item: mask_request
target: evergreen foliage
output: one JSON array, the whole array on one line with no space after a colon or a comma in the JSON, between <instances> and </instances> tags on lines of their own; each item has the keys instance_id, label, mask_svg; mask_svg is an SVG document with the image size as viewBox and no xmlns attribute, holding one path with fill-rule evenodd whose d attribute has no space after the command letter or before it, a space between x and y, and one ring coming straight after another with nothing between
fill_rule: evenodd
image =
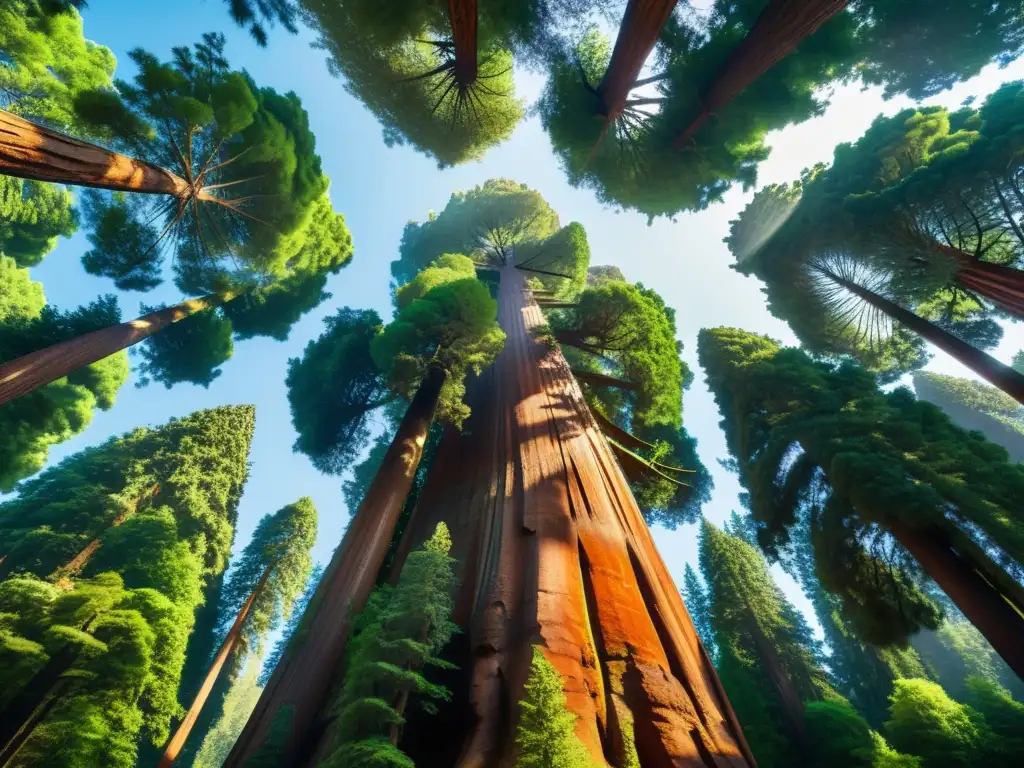
<instances>
[{"instance_id":1,"label":"evergreen foliage","mask_svg":"<svg viewBox=\"0 0 1024 768\"><path fill-rule=\"evenodd\" d=\"M520 260L516 249L529 248L554 236L559 229L558 216L540 194L523 184L504 179L491 179L469 191L454 193L439 215L431 212L424 223L408 222L403 233L399 258L391 263L391 274L399 284L408 283L422 270L444 254L450 253L465 254L477 263L498 266Z\"/></svg>"},{"instance_id":2,"label":"evergreen foliage","mask_svg":"<svg viewBox=\"0 0 1024 768\"><path fill-rule=\"evenodd\" d=\"M255 418L251 406L232 406L199 412L156 429L142 428L71 456L21 486L19 497L0 505L0 537L10 548L3 566L16 575L0 584L4 655L13 654L3 666L2 687L7 696L46 696L47 688L29 684L28 674L40 673L45 663L70 658L58 702L18 753L17 765L134 765L139 737L158 747L167 740L171 720L182 712L176 697L196 608L202 603L202 582L222 572L229 554L239 499L248 472L247 457ZM63 566L95 539L99 546L77 574L61 575ZM59 575L60 591L36 579ZM23 610L28 598L38 603L32 610ZM8 613L25 617L10 623Z\"/></svg>"},{"instance_id":3,"label":"evergreen foliage","mask_svg":"<svg viewBox=\"0 0 1024 768\"><path fill-rule=\"evenodd\" d=\"M136 370L140 377L135 386L142 387L154 382L161 383L167 389L185 381L207 388L221 373L220 366L233 355L232 323L220 308L212 307L195 313L148 337L140 346L137 353L142 359ZM140 304L140 314L147 314L164 307Z\"/></svg>"},{"instance_id":4,"label":"evergreen foliage","mask_svg":"<svg viewBox=\"0 0 1024 768\"><path fill-rule=\"evenodd\" d=\"M562 678L538 646L534 646L529 676L524 687L524 693L520 705L521 712L516 734L516 743L518 750L516 768L547 768L552 765L561 768L590 768L593 764L583 744L574 732L576 716L566 709Z\"/></svg>"},{"instance_id":5,"label":"evergreen foliage","mask_svg":"<svg viewBox=\"0 0 1024 768\"><path fill-rule=\"evenodd\" d=\"M83 368L0 407L0 491L10 491L19 480L35 473L44 466L50 446L66 441L87 427L96 408L107 410L113 406L117 393L128 377L127 355L122 351ZM29 278L28 269L20 268L11 257L0 255L0 364L60 342L120 322L120 312L114 295L104 296L89 304L65 313L45 303L42 286Z\"/></svg>"},{"instance_id":6,"label":"evergreen foliage","mask_svg":"<svg viewBox=\"0 0 1024 768\"><path fill-rule=\"evenodd\" d=\"M741 481L750 492L750 506L759 529L759 541L771 551L786 541L800 501L807 513L817 573L823 587L842 599L842 615L852 623L862 640L879 645L904 644L907 637L922 628L937 628L941 612L917 585L916 567L884 533L891 521L930 531L966 548L977 531L1017 561L1021 560L1020 538L1008 512L1024 478L1018 466L1009 464L1004 450L955 426L937 407L916 400L905 388L881 393L873 376L854 365L813 361L804 351L781 348L769 338L733 329L702 330L698 354L721 412L729 450L736 457ZM1012 591L1007 574L990 561L974 559L974 567L985 569L986 577Z\"/></svg>"},{"instance_id":7,"label":"evergreen foliage","mask_svg":"<svg viewBox=\"0 0 1024 768\"><path fill-rule=\"evenodd\" d=\"M442 522L421 549L409 554L396 586L384 585L376 589L356 623L355 634L348 647L345 678L334 705L336 719L331 727L332 751L320 766L413 766L397 745L410 696L414 696L428 713L437 712L435 701L447 701L450 695L447 689L428 681L422 672L427 667L450 667L437 656L456 630L450 619L453 604L451 596L455 583L450 535Z\"/></svg>"},{"instance_id":8,"label":"evergreen foliage","mask_svg":"<svg viewBox=\"0 0 1024 768\"><path fill-rule=\"evenodd\" d=\"M687 563L684 570L684 579L682 593L687 610L693 622L697 634L709 655L713 659L717 658L717 650L711 618L711 607L708 593L693 568Z\"/></svg>"},{"instance_id":9,"label":"evergreen foliage","mask_svg":"<svg viewBox=\"0 0 1024 768\"><path fill-rule=\"evenodd\" d=\"M223 713L206 735L192 765L192 768L221 768L255 706L263 689L257 679L260 665L255 661L246 667L245 672L231 688L224 700Z\"/></svg>"},{"instance_id":10,"label":"evergreen foliage","mask_svg":"<svg viewBox=\"0 0 1024 768\"><path fill-rule=\"evenodd\" d=\"M78 219L72 207L72 195L62 186L0 175L0 252L13 259L22 267L31 267L39 263L45 255L56 247L58 237L70 237L77 229Z\"/></svg>"},{"instance_id":11,"label":"evergreen foliage","mask_svg":"<svg viewBox=\"0 0 1024 768\"><path fill-rule=\"evenodd\" d=\"M846 703L839 701L808 702L805 713L808 729L812 739L810 765L820 768L839 766L854 768L917 768L921 765L918 758L897 752L888 745L880 734L870 728L867 722Z\"/></svg>"}]
</instances>

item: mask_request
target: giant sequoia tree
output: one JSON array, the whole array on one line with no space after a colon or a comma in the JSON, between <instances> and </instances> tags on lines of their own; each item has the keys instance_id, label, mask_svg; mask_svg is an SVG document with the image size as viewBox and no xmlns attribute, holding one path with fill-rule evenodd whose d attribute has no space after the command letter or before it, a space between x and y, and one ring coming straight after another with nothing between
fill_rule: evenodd
<instances>
[{"instance_id":1,"label":"giant sequoia tree","mask_svg":"<svg viewBox=\"0 0 1024 768\"><path fill-rule=\"evenodd\" d=\"M879 645L904 644L908 636L923 627L936 628L940 610L916 585L915 572L923 568L1019 675L1024 669L1019 653L1021 588L1011 574L1021 561L1021 534L1010 513L1024 477L1019 467L1008 463L1005 450L957 427L933 405L916 400L905 388L882 394L873 376L854 365L815 362L800 350L782 349L768 338L725 327L701 332L699 355L720 408L729 447L736 460L764 546L786 541L787 531L796 521L796 501L805 498L817 571L823 587L842 598L842 610L866 641Z\"/></svg>"},{"instance_id":2,"label":"giant sequoia tree","mask_svg":"<svg viewBox=\"0 0 1024 768\"><path fill-rule=\"evenodd\" d=\"M171 718L178 713L176 695L189 633L205 582L223 571L230 551L238 502L248 472L247 457L255 418L251 406L234 406L199 412L156 429L142 428L75 455L23 485L19 497L0 506L0 537L8 549L2 567L16 575L3 583L3 591L34 595L38 608L13 608L26 621L5 626L5 675L1 741L6 747L17 732L18 765L50 765L55 758L68 765L106 764L131 767L139 737L158 745L167 738ZM39 578L48 576L69 591L55 590ZM110 632L131 632L123 641Z\"/></svg>"},{"instance_id":3,"label":"giant sequoia tree","mask_svg":"<svg viewBox=\"0 0 1024 768\"><path fill-rule=\"evenodd\" d=\"M395 473L395 442L389 447L337 554L306 611L301 630L285 652L226 765L242 765L251 759L314 761L331 753L332 743L320 735L332 719L331 692L343 693L348 678L336 676L353 612L363 605L376 578L400 584L417 551L443 521L451 533L451 556L457 579L451 590L452 620L464 630L442 651L442 659L463 671L442 670L427 676L428 682L452 689L451 701L437 703L445 715L433 719L407 707L396 745L414 761L430 758L479 767L514 761L519 707L537 644L557 672L578 739L592 760L609 760L617 764L687 762L747 764L750 754L708 657L702 651L685 610L658 555L624 477L561 353L539 337L545 320L512 251L498 270L498 321L508 341L493 363L482 360L478 376L466 378L464 428L446 427L387 571L380 572L397 509L405 502L420 448L407 446L402 477ZM467 277L427 288L444 273L460 274L459 259L445 256L417 282L395 292L399 313L387 332L374 331L369 317L365 336L340 332L344 352L329 364L342 373L344 358L379 360L384 350L399 349L388 378L395 387L406 370L417 374L429 357L413 352L435 336L430 329L447 299L430 308L422 304L440 289L459 292ZM343 422L333 418L317 443L326 447ZM300 415L309 405L294 397L296 423L312 425L315 420ZM308 383L328 395L330 375L307 378ZM340 409L358 413L378 395L372 394ZM387 713L394 703L366 701L367 712ZM660 331L658 337L675 356L675 340ZM651 300L653 311L671 328L665 309ZM407 417L397 429L396 440L408 439ZM314 354L325 363L332 360L326 344ZM676 356L674 380L680 389L683 373ZM566 738L567 715L558 721L559 738ZM414 411L424 390L422 384L409 411ZM425 423L417 434L421 446L426 438ZM432 258L453 251L443 244ZM293 378L305 363L292 366Z\"/></svg>"}]
</instances>

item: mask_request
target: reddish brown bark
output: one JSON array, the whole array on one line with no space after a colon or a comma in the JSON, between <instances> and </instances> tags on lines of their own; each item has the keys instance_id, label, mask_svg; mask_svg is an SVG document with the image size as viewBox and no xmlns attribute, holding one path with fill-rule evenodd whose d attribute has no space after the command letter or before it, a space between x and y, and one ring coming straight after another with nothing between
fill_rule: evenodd
<instances>
[{"instance_id":1,"label":"reddish brown bark","mask_svg":"<svg viewBox=\"0 0 1024 768\"><path fill-rule=\"evenodd\" d=\"M242 628L254 602L264 588L273 568L272 564L267 566L254 589L239 611L233 624L212 663L205 678L188 711L168 743L158 764L158 768L167 768L172 765L178 757L223 668L241 635Z\"/></svg>"},{"instance_id":2,"label":"reddish brown bark","mask_svg":"<svg viewBox=\"0 0 1024 768\"><path fill-rule=\"evenodd\" d=\"M449 16L454 47L454 73L457 81L463 88L476 83L478 75L478 17L477 0L449 0Z\"/></svg>"},{"instance_id":3,"label":"reddish brown bark","mask_svg":"<svg viewBox=\"0 0 1024 768\"><path fill-rule=\"evenodd\" d=\"M186 180L161 167L109 151L100 146L72 138L54 130L35 124L4 110L0 110L0 173L28 179L130 192L154 193L183 197L189 193L190 186Z\"/></svg>"},{"instance_id":4,"label":"reddish brown bark","mask_svg":"<svg viewBox=\"0 0 1024 768\"><path fill-rule=\"evenodd\" d=\"M518 706L535 643L563 676L567 707L578 716L576 732L599 765L621 757L626 741L634 737L643 766L754 765L742 735L675 588L655 548L619 466L598 429L563 357L532 338L533 329L544 322L542 312L530 297L521 273L510 267L502 270L498 319L507 336L504 349L474 391L472 423L462 432L446 435L406 535L416 547L440 519L450 523L460 579L455 615L470 636L472 651L469 699L473 720L457 765L461 768L512 768ZM445 458L459 458L456 482L442 469Z\"/></svg>"},{"instance_id":5,"label":"reddish brown bark","mask_svg":"<svg viewBox=\"0 0 1024 768\"><path fill-rule=\"evenodd\" d=\"M330 686L342 660L353 618L364 607L383 563L401 511L413 483L446 374L441 368L431 367L419 387L360 506L353 515L344 536L304 615L305 639L300 647L290 647L273 673L247 723L227 759L225 766L242 766L260 750L273 730L284 729L282 753L275 758L282 765L302 765L315 748L318 715L326 715Z\"/></svg>"},{"instance_id":6,"label":"reddish brown bark","mask_svg":"<svg viewBox=\"0 0 1024 768\"><path fill-rule=\"evenodd\" d=\"M583 381L587 383L610 387L635 391L640 387L634 382L595 372L583 370L572 369L570 373L579 381Z\"/></svg>"},{"instance_id":7,"label":"reddish brown bark","mask_svg":"<svg viewBox=\"0 0 1024 768\"><path fill-rule=\"evenodd\" d=\"M899 520L889 521L888 526L894 536L913 556L924 570L943 590L1020 678L1024 678L1024 605L998 588L995 581L979 570L978 552L968 553L957 551L939 530L915 528Z\"/></svg>"},{"instance_id":8,"label":"reddish brown bark","mask_svg":"<svg viewBox=\"0 0 1024 768\"><path fill-rule=\"evenodd\" d=\"M619 30L608 67L601 81L595 89L601 101L601 107L607 123L617 119L625 108L631 89L635 87L639 74L656 43L663 27L677 4L677 0L629 0Z\"/></svg>"},{"instance_id":9,"label":"reddish brown bark","mask_svg":"<svg viewBox=\"0 0 1024 768\"><path fill-rule=\"evenodd\" d=\"M853 282L829 273L829 278L883 312L894 320L952 356L984 379L1024 404L1024 376L991 356L893 302Z\"/></svg>"},{"instance_id":10,"label":"reddish brown bark","mask_svg":"<svg viewBox=\"0 0 1024 768\"><path fill-rule=\"evenodd\" d=\"M1020 317L1024 317L1024 271L980 260L959 249L936 243L937 250L955 260L957 264L956 278L964 287L985 298L1001 306L1006 310Z\"/></svg>"},{"instance_id":11,"label":"reddish brown bark","mask_svg":"<svg viewBox=\"0 0 1024 768\"><path fill-rule=\"evenodd\" d=\"M700 114L675 138L673 145L677 150L694 136L707 119L723 109L740 93L756 81L773 66L794 51L800 43L846 6L848 0L771 0L743 41L735 48L714 78L701 92Z\"/></svg>"},{"instance_id":12,"label":"reddish brown bark","mask_svg":"<svg viewBox=\"0 0 1024 768\"><path fill-rule=\"evenodd\" d=\"M168 326L202 310L218 306L234 298L233 292L222 292L197 299L191 299L170 307L153 312L131 321L112 326L59 343L0 365L0 406L8 402L141 341Z\"/></svg>"}]
</instances>

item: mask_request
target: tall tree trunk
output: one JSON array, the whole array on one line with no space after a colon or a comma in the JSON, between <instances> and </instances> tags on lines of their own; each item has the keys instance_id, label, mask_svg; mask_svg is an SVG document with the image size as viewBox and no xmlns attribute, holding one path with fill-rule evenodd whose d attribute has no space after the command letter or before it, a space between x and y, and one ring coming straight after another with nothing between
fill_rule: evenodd
<instances>
[{"instance_id":1,"label":"tall tree trunk","mask_svg":"<svg viewBox=\"0 0 1024 768\"><path fill-rule=\"evenodd\" d=\"M751 766L754 762L668 572L656 551L613 453L598 429L564 358L533 338L532 331L544 322L540 309L531 299L521 272L508 267L502 271L499 293L499 322L508 337L503 350L483 380L466 429L446 437L442 445L406 534L413 550L440 519L450 526L460 585L453 617L468 633L471 647L469 691L455 691L468 699L470 725L443 735L444 741L463 741L458 768L511 768L516 762L514 740L520 700L536 643L562 676L568 709L578 716L576 732L598 765L621 759L632 740L644 766Z\"/></svg>"},{"instance_id":2,"label":"tall tree trunk","mask_svg":"<svg viewBox=\"0 0 1024 768\"><path fill-rule=\"evenodd\" d=\"M629 0L619 30L608 67L601 81L596 88L606 122L610 122L618 118L624 109L631 90L635 85L640 72L657 41L662 29L676 6L678 0Z\"/></svg>"},{"instance_id":3,"label":"tall tree trunk","mask_svg":"<svg viewBox=\"0 0 1024 768\"><path fill-rule=\"evenodd\" d=\"M922 318L891 301L851 281L830 273L826 273L830 279L842 286L935 346L951 355L958 361L992 384L1024 404L1024 376L986 353L965 342L931 322Z\"/></svg>"},{"instance_id":4,"label":"tall tree trunk","mask_svg":"<svg viewBox=\"0 0 1024 768\"><path fill-rule=\"evenodd\" d=\"M679 149L694 136L707 119L724 108L740 93L755 82L773 66L794 51L799 44L845 7L848 0L771 0L746 37L732 52L712 81L701 92L700 114L674 140L673 147Z\"/></svg>"},{"instance_id":5,"label":"tall tree trunk","mask_svg":"<svg viewBox=\"0 0 1024 768\"><path fill-rule=\"evenodd\" d=\"M139 342L170 325L200 311L226 303L236 296L234 292L226 291L191 300L147 314L135 320L101 329L51 346L0 365L0 406L34 390Z\"/></svg>"},{"instance_id":6,"label":"tall tree trunk","mask_svg":"<svg viewBox=\"0 0 1024 768\"><path fill-rule=\"evenodd\" d=\"M263 590L270 576L274 563L266 567L259 581L248 598L239 611L234 622L211 665L206 676L187 713L168 743L158 764L158 768L167 768L173 764L179 755L229 656L237 644L245 621L255 600Z\"/></svg>"},{"instance_id":7,"label":"tall tree trunk","mask_svg":"<svg viewBox=\"0 0 1024 768\"><path fill-rule=\"evenodd\" d=\"M596 372L573 369L570 371L577 380L592 384L609 387L634 391L639 389L639 385L634 382L606 375Z\"/></svg>"},{"instance_id":8,"label":"tall tree trunk","mask_svg":"<svg viewBox=\"0 0 1024 768\"><path fill-rule=\"evenodd\" d=\"M189 194L190 186L186 180L164 168L109 151L100 146L73 138L54 130L36 124L4 110L0 110L0 174L34 180L108 189L119 191L163 194L181 198Z\"/></svg>"},{"instance_id":9,"label":"tall tree trunk","mask_svg":"<svg viewBox=\"0 0 1024 768\"><path fill-rule=\"evenodd\" d=\"M983 261L959 249L936 243L936 249L941 253L955 260L957 264L956 280L966 288L1001 306L1007 311L1020 317L1024 317L1024 271L1010 267Z\"/></svg>"},{"instance_id":10,"label":"tall tree trunk","mask_svg":"<svg viewBox=\"0 0 1024 768\"><path fill-rule=\"evenodd\" d=\"M102 539L98 537L91 541L74 557L63 566L58 569L50 578L54 581L76 575L82 570L102 544ZM149 490L137 499L130 507L123 510L113 519L108 527L113 528L118 527L137 513L141 504L150 499L158 493L160 488L159 484L155 484Z\"/></svg>"},{"instance_id":11,"label":"tall tree trunk","mask_svg":"<svg viewBox=\"0 0 1024 768\"><path fill-rule=\"evenodd\" d=\"M69 670L79 656L70 643L64 643L17 693L0 713L0 745L4 745L5 755L14 740L18 742L18 748L25 741L45 714L54 704L46 705L49 697L62 695L67 689L62 680L62 676ZM82 631L87 631L97 616L92 615L81 626Z\"/></svg>"},{"instance_id":12,"label":"tall tree trunk","mask_svg":"<svg viewBox=\"0 0 1024 768\"><path fill-rule=\"evenodd\" d=\"M1024 606L1015 606L962 552L958 552L939 530L916 528L900 520L890 520L886 524L898 542L910 552L924 570L943 590L1019 677L1024 680L1024 615L1020 612Z\"/></svg>"},{"instance_id":13,"label":"tall tree trunk","mask_svg":"<svg viewBox=\"0 0 1024 768\"><path fill-rule=\"evenodd\" d=\"M445 370L433 365L427 372L403 419L363 500L351 518L346 533L303 616L304 640L298 648L294 642L274 671L225 764L230 767L241 767L272 738L282 738L281 752L271 761L282 765L303 765L316 746L318 719L326 715L332 678L338 671L355 615L363 609L385 558L400 512L411 489L446 376Z\"/></svg>"},{"instance_id":14,"label":"tall tree trunk","mask_svg":"<svg viewBox=\"0 0 1024 768\"><path fill-rule=\"evenodd\" d=\"M75 681L69 678L60 678L53 685L51 689L47 692L42 701L30 714L26 720L12 737L0 750L0 768L5 768L9 765L20 749L31 736L39 725L66 694L73 690Z\"/></svg>"},{"instance_id":15,"label":"tall tree trunk","mask_svg":"<svg viewBox=\"0 0 1024 768\"><path fill-rule=\"evenodd\" d=\"M765 634L757 620L752 608L743 594L742 598L747 611L749 631L754 642L763 667L777 690L782 708L793 739L803 753L807 748L807 732L804 717L804 704L793 683L782 664L776 646Z\"/></svg>"},{"instance_id":16,"label":"tall tree trunk","mask_svg":"<svg viewBox=\"0 0 1024 768\"><path fill-rule=\"evenodd\" d=\"M478 75L478 0L448 0L450 21L454 48L454 72L457 82L464 88L476 83Z\"/></svg>"}]
</instances>

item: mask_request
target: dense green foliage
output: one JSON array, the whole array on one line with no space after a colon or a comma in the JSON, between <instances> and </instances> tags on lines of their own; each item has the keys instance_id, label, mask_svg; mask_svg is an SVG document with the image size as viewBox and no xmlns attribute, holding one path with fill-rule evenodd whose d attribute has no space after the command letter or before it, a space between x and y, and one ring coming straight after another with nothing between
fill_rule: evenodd
<instances>
[{"instance_id":1,"label":"dense green foliage","mask_svg":"<svg viewBox=\"0 0 1024 768\"><path fill-rule=\"evenodd\" d=\"M223 641L243 605L256 594L239 636L210 696L195 723L182 755L185 760L196 753L206 733L220 717L243 668L250 663L258 666L267 636L290 618L310 575L311 561L309 551L315 542L317 527L317 512L310 498L305 497L260 520L249 542L232 565L220 594L218 644ZM194 692L183 688L180 697L185 706ZM270 575L260 589L263 574Z\"/></svg>"},{"instance_id":2,"label":"dense green foliage","mask_svg":"<svg viewBox=\"0 0 1024 768\"><path fill-rule=\"evenodd\" d=\"M516 768L546 768L553 765L562 768L590 768L592 762L583 744L574 732L576 716L566 709L562 677L546 658L539 647L534 646L529 676L524 687L524 693L520 705L521 711L516 736L518 752Z\"/></svg>"},{"instance_id":3,"label":"dense green foliage","mask_svg":"<svg viewBox=\"0 0 1024 768\"><path fill-rule=\"evenodd\" d=\"M259 45L267 46L267 25L272 26L276 23L280 23L284 29L293 34L297 33L296 21L297 9L293 0L224 0L228 5L231 16L240 26L247 26L250 33Z\"/></svg>"},{"instance_id":4,"label":"dense green foliage","mask_svg":"<svg viewBox=\"0 0 1024 768\"><path fill-rule=\"evenodd\" d=\"M162 383L168 389L178 383L190 382L207 388L221 374L220 367L233 354L232 323L220 308L214 307L197 312L149 337L134 352L143 359L137 369L139 376L137 386L145 386L152 382ZM140 304L140 315L164 308Z\"/></svg>"},{"instance_id":5,"label":"dense green foliage","mask_svg":"<svg viewBox=\"0 0 1024 768\"><path fill-rule=\"evenodd\" d=\"M916 567L901 549L879 533L895 523L922 529L958 546L971 563L1011 596L1015 588L1006 573L972 545L969 531L978 531L1019 563L1022 557L1020 535L1009 512L1024 480L1020 466L1010 464L1003 449L956 427L936 406L915 400L905 388L883 394L870 374L854 365L816 362L799 350L781 348L770 339L743 331L725 328L701 331L698 354L721 413L729 449L737 461L740 480L748 490L761 544L771 551L785 541L802 505L815 556L815 569L823 587L841 598L842 612L863 640L878 645L900 644L922 627L937 628L941 611L916 585Z\"/></svg>"},{"instance_id":6,"label":"dense green foliage","mask_svg":"<svg viewBox=\"0 0 1024 768\"><path fill-rule=\"evenodd\" d=\"M399 258L391 263L391 274L400 285L408 282L439 257L448 253L465 254L476 262L493 266L501 266L520 259L514 257L519 247L530 248L554 235L560 229L558 216L540 194L522 184L504 179L491 179L469 191L454 193L439 215L431 212L424 223L408 222L403 233Z\"/></svg>"},{"instance_id":7,"label":"dense green foliage","mask_svg":"<svg viewBox=\"0 0 1024 768\"><path fill-rule=\"evenodd\" d=\"M5 176L0 176L0 253L12 258L22 267L34 266L56 246L58 236L69 237L77 230L78 219L72 208L72 197L68 191L57 185Z\"/></svg>"},{"instance_id":8,"label":"dense green foliage","mask_svg":"<svg viewBox=\"0 0 1024 768\"><path fill-rule=\"evenodd\" d=\"M708 620L714 639L717 668L760 766L788 766L792 757L804 749L798 738L798 724L805 703L839 698L830 685L819 660L820 649L802 616L785 597L772 580L763 556L750 544L717 528L705 520L702 526L700 544L700 566L707 584Z\"/></svg>"},{"instance_id":9,"label":"dense green foliage","mask_svg":"<svg viewBox=\"0 0 1024 768\"><path fill-rule=\"evenodd\" d=\"M880 734L870 728L867 722L846 703L841 701L819 701L808 703L805 713L808 730L811 735L810 764L818 768L830 768L834 766L849 766L853 768L919 768L921 762L916 757L896 752L885 741Z\"/></svg>"},{"instance_id":10,"label":"dense green foliage","mask_svg":"<svg viewBox=\"0 0 1024 768\"><path fill-rule=\"evenodd\" d=\"M555 298L565 300L575 298L586 287L590 256L590 250L585 229L577 222L572 222L544 239L526 243L516 255L516 265L527 270L538 270L535 275L543 288L551 292Z\"/></svg>"},{"instance_id":11,"label":"dense green foliage","mask_svg":"<svg viewBox=\"0 0 1024 768\"><path fill-rule=\"evenodd\" d=\"M364 766L413 766L397 745L410 697L428 712L436 712L435 700L446 701L450 694L446 689L429 681L424 675L425 667L448 667L437 655L457 630L450 620L453 605L451 594L454 583L453 560L449 555L451 539L447 528L441 523L422 549L409 553L396 586L385 585L377 588L356 622L355 634L348 647L344 681L332 708L337 717L331 725L331 753L320 765L341 768Z\"/></svg>"},{"instance_id":12,"label":"dense green foliage","mask_svg":"<svg viewBox=\"0 0 1024 768\"><path fill-rule=\"evenodd\" d=\"M3 567L18 574L0 585L0 591L38 603L32 609L4 607L0 612L25 618L11 623L4 618L4 652L15 656L2 665L4 694L44 697L48 687L23 686L31 673L43 673L48 658L70 670L83 669L18 754L18 766L62 764L132 766L139 737L157 746L167 739L171 719L181 713L176 697L188 640L205 581L216 577L225 567L232 542L237 506L248 471L247 458L254 422L253 408L237 405L199 412L156 429L142 428L72 456L22 485L19 497L0 505L0 537L9 548ZM92 541L99 545L77 574L61 570ZM37 577L58 576L64 589L58 591Z\"/></svg>"},{"instance_id":13,"label":"dense green foliage","mask_svg":"<svg viewBox=\"0 0 1024 768\"><path fill-rule=\"evenodd\" d=\"M87 428L96 407L106 410L113 406L117 393L128 377L127 355L121 352L79 370L0 407L0 491L10 491L17 481L38 471L44 465L50 446L65 441ZM57 343L120 322L120 314L115 297L108 295L69 312L63 312L45 303L42 286L29 278L28 270L17 266L13 259L0 254L0 364Z\"/></svg>"},{"instance_id":14,"label":"dense green foliage","mask_svg":"<svg viewBox=\"0 0 1024 768\"><path fill-rule=\"evenodd\" d=\"M939 685L925 680L907 679L896 681L891 707L891 715L885 726L885 733L894 746L920 756L923 768L935 766L965 767L1006 758L998 742L982 717L968 706L950 699Z\"/></svg>"},{"instance_id":15,"label":"dense green foliage","mask_svg":"<svg viewBox=\"0 0 1024 768\"><path fill-rule=\"evenodd\" d=\"M1011 460L1019 462L1024 460L1024 406L998 389L976 381L926 372L917 372L913 378L914 388L919 398L939 405L961 428L980 432L989 440L1000 445L1006 449Z\"/></svg>"},{"instance_id":16,"label":"dense green foliage","mask_svg":"<svg viewBox=\"0 0 1024 768\"><path fill-rule=\"evenodd\" d=\"M318 47L328 52L328 70L345 79L346 87L381 122L385 144L391 146L408 144L436 160L440 168L478 159L491 147L508 138L524 113L524 103L515 97L512 55L502 31L484 22L478 29L475 73L456 59L445 4L429 1L386 5L364 0L303 0L305 22L319 33ZM482 13L510 8L514 5L501 3L481 6Z\"/></svg>"}]
</instances>

